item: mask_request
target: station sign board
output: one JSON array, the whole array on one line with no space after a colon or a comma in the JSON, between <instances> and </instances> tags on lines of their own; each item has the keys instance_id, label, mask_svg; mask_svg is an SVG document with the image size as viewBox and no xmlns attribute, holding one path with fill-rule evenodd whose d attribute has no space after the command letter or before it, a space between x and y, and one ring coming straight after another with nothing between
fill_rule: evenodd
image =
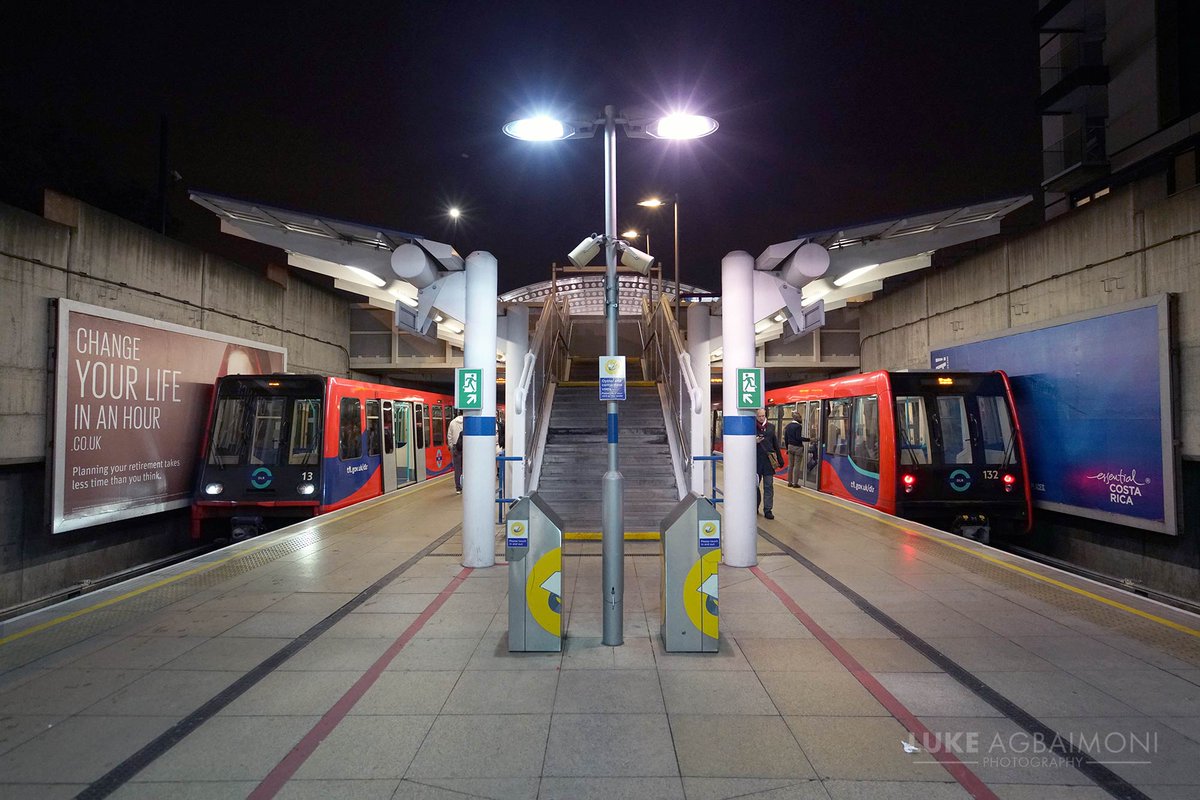
<instances>
[{"instance_id":1,"label":"station sign board","mask_svg":"<svg viewBox=\"0 0 1200 800\"><path fill-rule=\"evenodd\" d=\"M57 300L56 365L52 453L51 532L57 533L189 506L201 439L216 378L229 374L266 374L286 370L286 348L226 336L65 299Z\"/></svg>"},{"instance_id":2,"label":"station sign board","mask_svg":"<svg viewBox=\"0 0 1200 800\"><path fill-rule=\"evenodd\" d=\"M626 356L601 356L599 360L599 400L604 401L624 401L626 397Z\"/></svg>"},{"instance_id":3,"label":"station sign board","mask_svg":"<svg viewBox=\"0 0 1200 800\"><path fill-rule=\"evenodd\" d=\"M967 371L1003 370L1009 376L1025 443L1033 502L1040 508L1168 534L1179 533L1179 455L1176 448L1175 397L1171 366L1171 309L1169 296L1162 295L1011 330L982 340L931 350L931 367L936 370Z\"/></svg>"}]
</instances>

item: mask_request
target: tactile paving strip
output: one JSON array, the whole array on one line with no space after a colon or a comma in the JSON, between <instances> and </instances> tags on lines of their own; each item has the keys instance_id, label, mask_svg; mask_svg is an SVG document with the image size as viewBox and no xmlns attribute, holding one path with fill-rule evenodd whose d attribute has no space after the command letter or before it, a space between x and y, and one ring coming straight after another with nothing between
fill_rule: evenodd
<instances>
[{"instance_id":1,"label":"tactile paving strip","mask_svg":"<svg viewBox=\"0 0 1200 800\"><path fill-rule=\"evenodd\" d=\"M189 598L202 591L216 586L322 541L322 534L316 530L298 533L279 542L232 558L211 568L124 599L112 606L85 613L24 637L0 646L0 682L4 672L28 665L39 659L80 644L93 637L116 631L126 625L144 621L147 615ZM21 627L10 630L0 628L0 636L21 632ZM96 595L95 603L105 602L103 597Z\"/></svg>"}]
</instances>

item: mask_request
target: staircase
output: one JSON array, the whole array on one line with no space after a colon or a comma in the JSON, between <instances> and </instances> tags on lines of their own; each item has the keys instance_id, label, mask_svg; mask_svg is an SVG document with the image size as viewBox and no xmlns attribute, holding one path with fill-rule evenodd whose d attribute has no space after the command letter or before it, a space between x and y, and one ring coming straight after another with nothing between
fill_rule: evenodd
<instances>
[{"instance_id":1,"label":"staircase","mask_svg":"<svg viewBox=\"0 0 1200 800\"><path fill-rule=\"evenodd\" d=\"M607 404L599 400L597 385L573 386L568 383L556 387L543 457L538 492L563 520L566 532L598 532L602 530L602 478L607 469ZM619 469L624 479L624 532L657 532L661 521L679 501L658 387L650 385L627 387L627 400L619 403Z\"/></svg>"}]
</instances>

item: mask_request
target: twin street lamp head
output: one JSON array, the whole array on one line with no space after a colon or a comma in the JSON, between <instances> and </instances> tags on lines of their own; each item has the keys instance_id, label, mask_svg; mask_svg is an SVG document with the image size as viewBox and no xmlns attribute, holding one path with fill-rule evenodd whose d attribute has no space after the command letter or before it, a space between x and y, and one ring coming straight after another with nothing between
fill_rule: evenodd
<instances>
[{"instance_id":1,"label":"twin street lamp head","mask_svg":"<svg viewBox=\"0 0 1200 800\"><path fill-rule=\"evenodd\" d=\"M718 129L718 121L708 116L683 113L675 113L660 117L635 118L629 113L616 121L625 127L627 135L633 138L650 138L672 140L697 139L711 134ZM537 116L514 119L503 126L503 132L513 138L529 141L552 141L579 138L589 138L595 135L597 126L606 120L593 118L566 120L548 115Z\"/></svg>"},{"instance_id":2,"label":"twin street lamp head","mask_svg":"<svg viewBox=\"0 0 1200 800\"><path fill-rule=\"evenodd\" d=\"M687 113L674 113L659 117L627 113L615 118L608 108L605 117L563 119L545 114L514 119L503 126L503 132L510 137L527 141L553 141L593 137L598 126L620 124L631 138L651 138L671 140L683 140L701 138L715 132L718 127L717 121L711 117ZM652 256L622 241L616 241L616 246L621 252L620 263L645 275L656 260ZM594 234L582 241L569 255L570 261L577 266L586 266L607 242L605 237ZM666 204L660 199L651 199L638 203L642 206L657 207Z\"/></svg>"}]
</instances>

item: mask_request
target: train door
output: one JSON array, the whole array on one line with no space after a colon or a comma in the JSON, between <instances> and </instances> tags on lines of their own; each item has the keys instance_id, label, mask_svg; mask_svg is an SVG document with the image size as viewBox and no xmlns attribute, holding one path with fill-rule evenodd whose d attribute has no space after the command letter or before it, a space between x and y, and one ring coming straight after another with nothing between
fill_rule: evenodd
<instances>
[{"instance_id":1,"label":"train door","mask_svg":"<svg viewBox=\"0 0 1200 800\"><path fill-rule=\"evenodd\" d=\"M393 401L385 399L382 402L382 462L381 469L383 481L383 489L385 493L395 490L398 485L397 462L395 444L395 425Z\"/></svg>"},{"instance_id":2,"label":"train door","mask_svg":"<svg viewBox=\"0 0 1200 800\"><path fill-rule=\"evenodd\" d=\"M804 459L802 472L801 485L807 488L815 490L819 488L819 479L820 459L819 455L820 433L820 401L809 401L802 404L803 426L803 435L806 439L804 446Z\"/></svg>"},{"instance_id":3,"label":"train door","mask_svg":"<svg viewBox=\"0 0 1200 800\"><path fill-rule=\"evenodd\" d=\"M415 458L414 429L412 403L397 401L394 403L395 425L395 458L397 481L400 486L416 480Z\"/></svg>"},{"instance_id":4,"label":"train door","mask_svg":"<svg viewBox=\"0 0 1200 800\"><path fill-rule=\"evenodd\" d=\"M422 403L413 403L414 417L414 436L412 442L414 470L414 479L420 481L426 479L426 459L425 452L427 444L426 439L426 424L425 420L427 412L426 406Z\"/></svg>"}]
</instances>

